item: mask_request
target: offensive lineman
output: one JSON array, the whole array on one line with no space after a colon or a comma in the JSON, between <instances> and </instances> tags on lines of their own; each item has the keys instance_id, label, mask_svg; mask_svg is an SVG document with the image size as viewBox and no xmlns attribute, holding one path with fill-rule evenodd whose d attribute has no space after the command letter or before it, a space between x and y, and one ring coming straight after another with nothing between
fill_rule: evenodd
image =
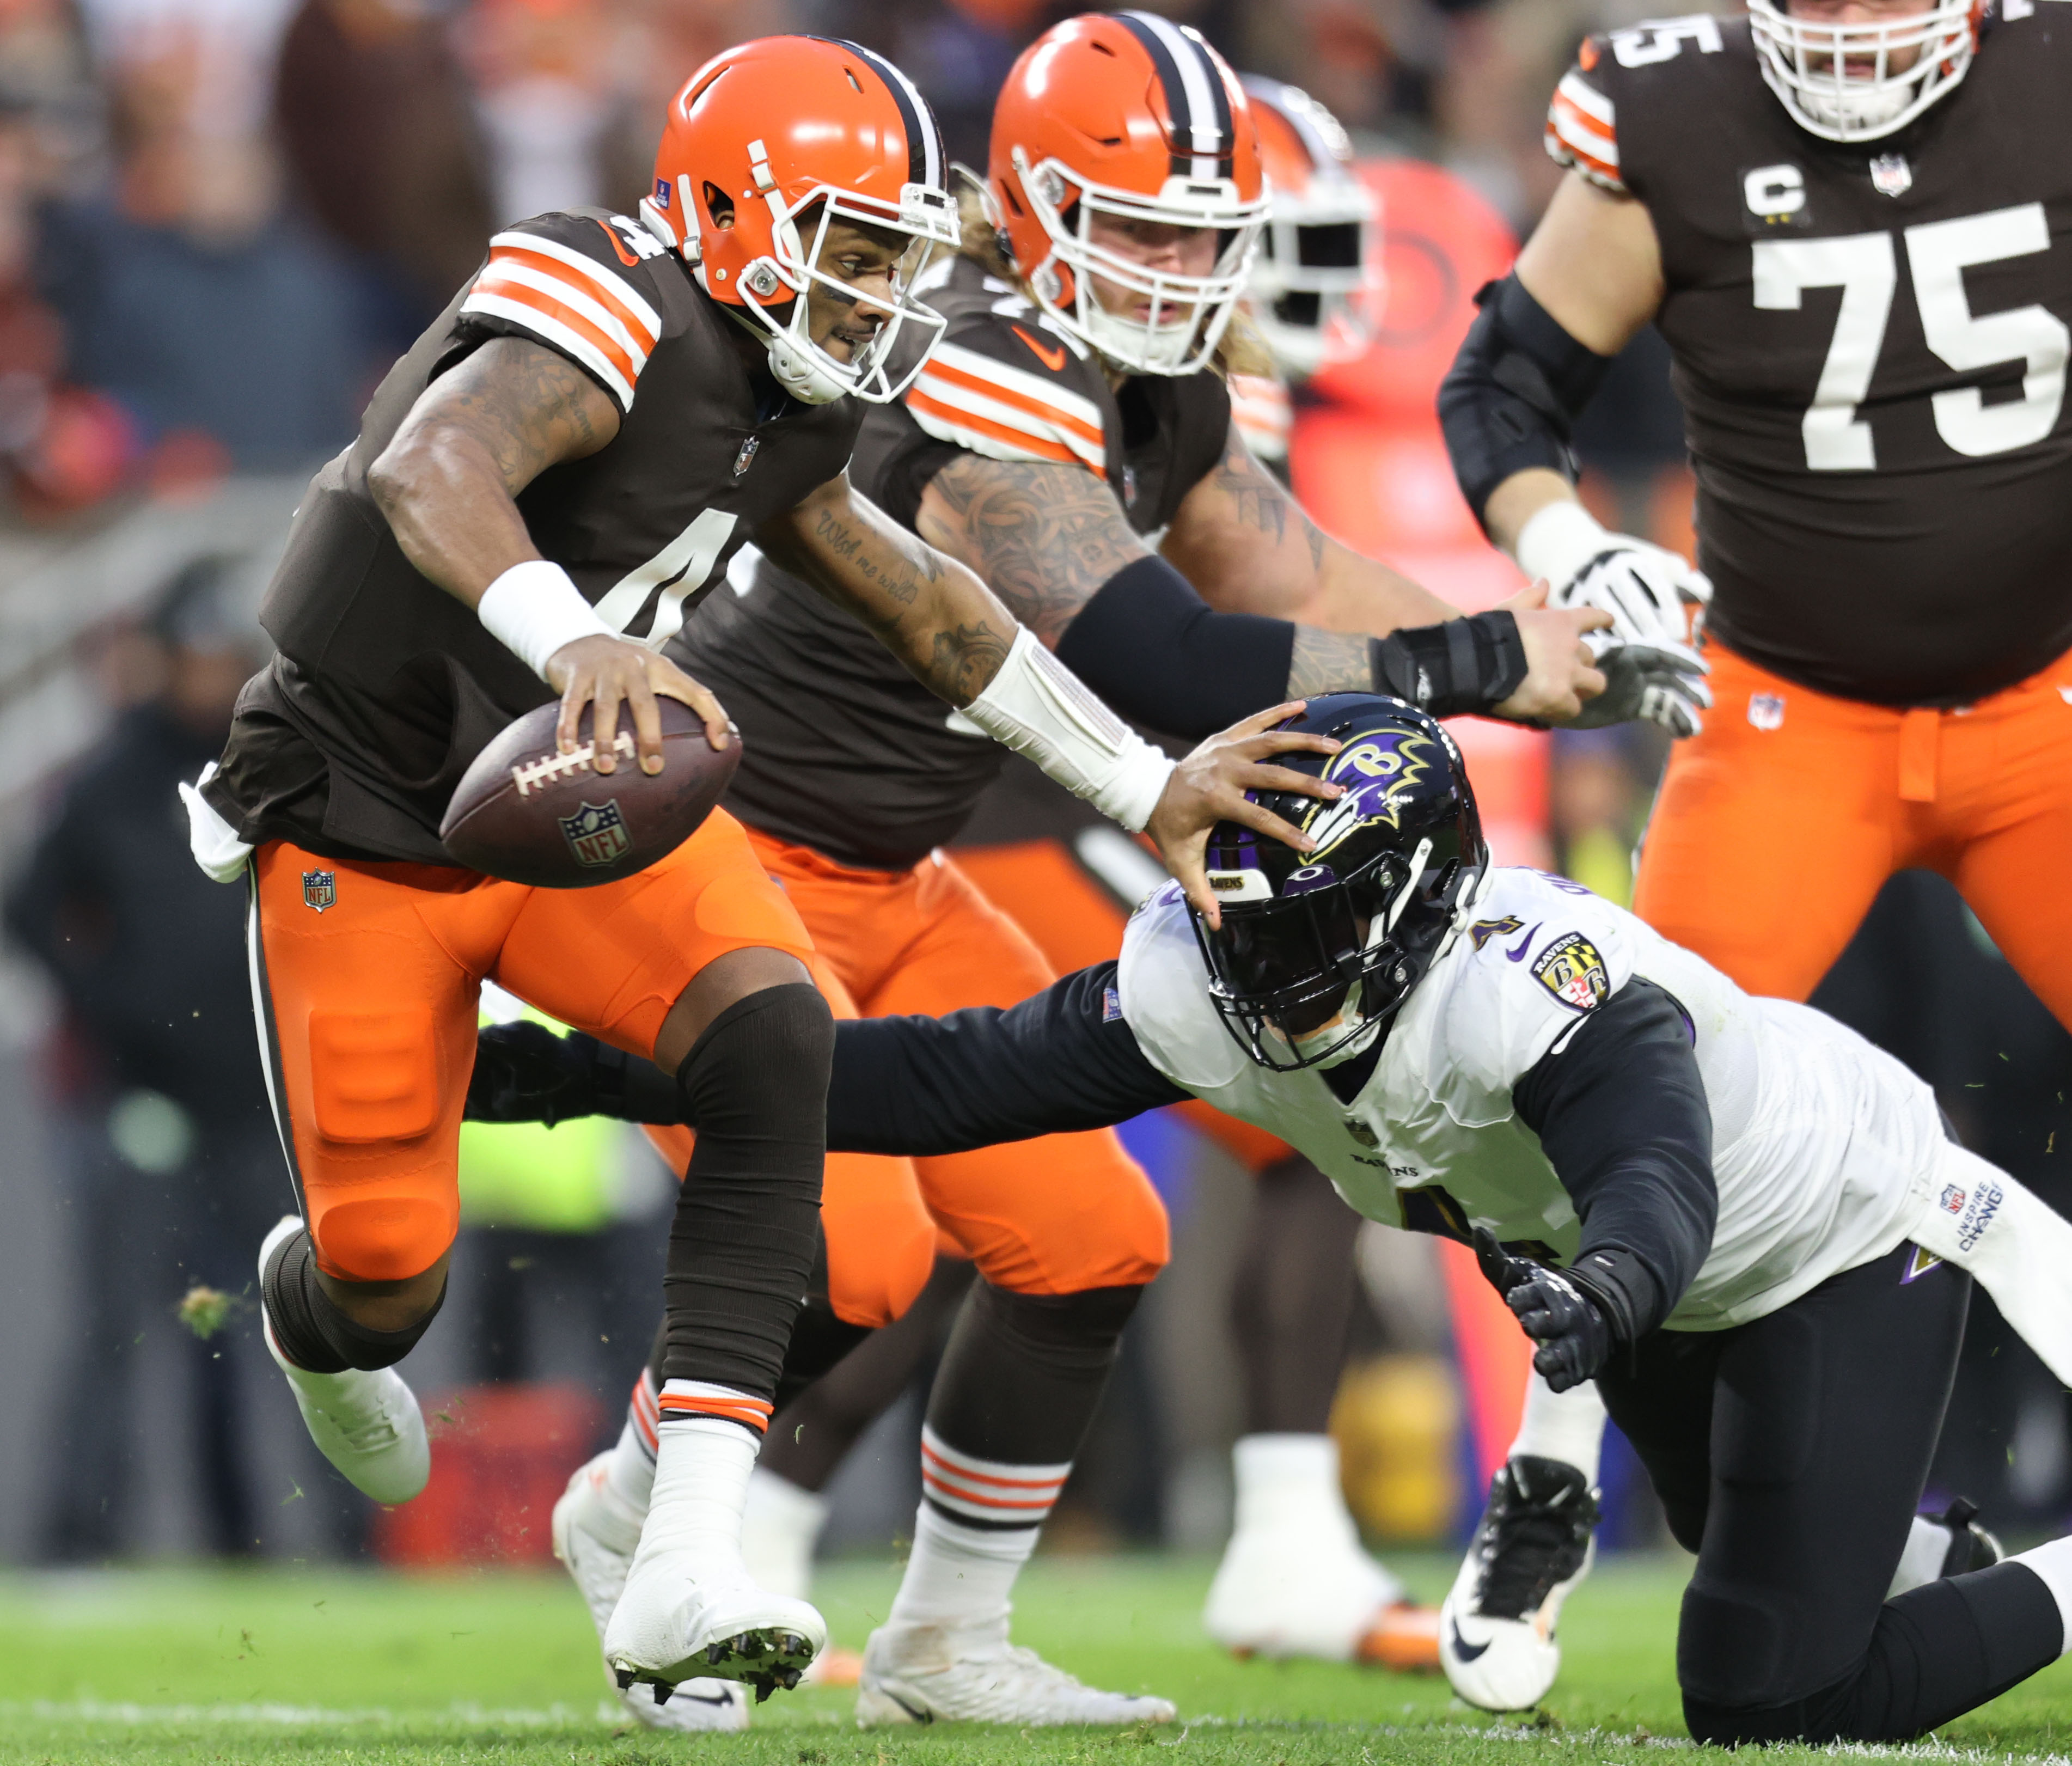
<instances>
[{"instance_id":1,"label":"offensive lineman","mask_svg":"<svg viewBox=\"0 0 2072 1766\"><path fill-rule=\"evenodd\" d=\"M1095 690L1136 719L1182 736L1201 736L1305 690L1393 683L1442 708L1570 718L1603 680L1576 651L1592 614L1510 610L1466 620L1400 576L1323 536L1233 436L1229 396L1215 365L1267 206L1244 89L1199 35L1149 14L1068 19L1024 52L996 106L985 219L967 217L964 250L920 285L948 327L904 396L867 418L852 468L857 483L897 521L973 570ZM857 1710L865 1721L1129 1722L1170 1707L1084 1687L1008 1642L1008 1593L1067 1476L1136 1300L1166 1257L1164 1214L1143 1176L1106 1136L1062 1147L989 1148L922 1162L917 1178L928 1210L987 1278L967 1301L931 1403L923 1441L923 1500L902 1592L867 1651ZM838 1014L1012 1003L1052 979L1038 952L935 849L959 828L998 764L971 727L880 659L865 631L766 559L676 643L687 670L722 696L745 733L744 758L727 799L832 968ZM652 1367L620 1446L573 1481L556 1527L594 1607L606 1604L612 1555L595 1544L639 1498ZM1324 1622L1344 1656L1400 1593L1357 1552ZM1610 709L1631 705L1676 659L1636 647ZM1250 1591L1265 1637L1305 1587L1276 1576ZM915 1257L909 1296L927 1276L933 1246L908 1234L884 1253Z\"/></svg>"},{"instance_id":2,"label":"offensive lineman","mask_svg":"<svg viewBox=\"0 0 2072 1766\"><path fill-rule=\"evenodd\" d=\"M2072 863L2071 507L2062 491L2072 445L2063 400L2072 307L2072 142L2066 139L2072 31L2057 7L1917 0L1751 0L1745 19L1688 17L1592 37L1552 100L1546 145L1569 172L1510 277L1490 293L1440 398L1461 486L1492 537L1564 602L1578 593L1618 612L1622 633L1681 635L1684 602L1712 597L1703 630L1718 708L1704 731L1676 746L1642 847L1634 910L1754 993L1805 999L1844 947L1888 875L1910 866L1938 869L1954 883L2017 970L2062 1021L2072 1025L2072 957L2037 881ZM1599 527L1574 499L1566 435L1610 357L1651 319L1670 342L1698 482L1698 566Z\"/></svg>"},{"instance_id":3,"label":"offensive lineman","mask_svg":"<svg viewBox=\"0 0 2072 1766\"><path fill-rule=\"evenodd\" d=\"M1698 1555L1677 1639L1678 1672L1692 1736L1715 1743L1907 1740L1998 1695L2072 1647L2072 1538L1892 1593L1951 1385L1973 1275L2062 1378L2072 1374L2072 1308L2062 1283L2072 1228L2001 1172L1945 1139L1930 1090L1857 1035L1798 1003L1754 997L1637 919L1561 878L1491 865L1459 754L1440 725L1398 702L1348 694L1314 701L1294 725L1341 744L1315 766L1350 793L1327 804L1281 803L1318 842L1306 855L1232 828L1211 844L1219 926L1165 886L1137 912L1119 961L1083 970L1017 1008L842 1024L828 1107L831 1143L918 1152L1116 1119L1193 1095L1300 1146L1369 1218L1470 1241L1536 1347L1535 1369L1555 1394L1593 1379L1646 1465L1678 1541ZM575 1105L596 1073L585 1058L524 1081Z\"/></svg>"},{"instance_id":4,"label":"offensive lineman","mask_svg":"<svg viewBox=\"0 0 2072 1766\"><path fill-rule=\"evenodd\" d=\"M487 975L561 1020L656 1059L704 1123L671 1238L660 1466L638 1555L607 1644L619 1678L673 1685L693 1668L763 1687L792 1685L825 1639L817 1613L756 1587L738 1554L740 1504L814 1255L830 1015L804 967L810 938L728 815L715 814L672 856L631 879L578 893L530 889L454 869L436 832L453 787L480 748L513 717L559 695L562 750L574 753L584 707L610 732L630 704L643 768L660 768L657 692L692 705L716 748L731 739L719 702L658 652L750 532L870 626L935 692L1129 823L1149 823L1184 866L1214 817L1201 793L1237 801L1228 756L1182 774L1121 727L966 571L918 544L851 493L844 473L864 401L897 396L887 361L906 328L940 329L910 290L931 247L956 236L934 120L902 74L854 45L795 36L747 43L708 63L674 101L643 216L549 214L496 236L487 263L377 391L359 440L312 483L264 610L279 657L246 688L224 758L188 795L197 858L216 876L251 877L253 972L268 1077L300 1206L261 1251L265 1334L321 1448L359 1487L384 1502L414 1496L430 1465L421 1416L394 1368L438 1310L457 1215L455 1158L479 982ZM616 759L603 739L586 758L607 775Z\"/></svg>"}]
</instances>

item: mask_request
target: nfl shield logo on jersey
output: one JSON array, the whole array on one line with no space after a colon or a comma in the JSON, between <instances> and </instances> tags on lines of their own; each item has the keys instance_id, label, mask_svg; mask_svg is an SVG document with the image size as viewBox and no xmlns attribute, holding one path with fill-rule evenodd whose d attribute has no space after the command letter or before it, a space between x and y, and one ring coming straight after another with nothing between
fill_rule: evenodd
<instances>
[{"instance_id":1,"label":"nfl shield logo on jersey","mask_svg":"<svg viewBox=\"0 0 2072 1766\"><path fill-rule=\"evenodd\" d=\"M302 889L304 903L319 914L335 902L336 898L335 873L331 871L309 871L302 874Z\"/></svg>"},{"instance_id":2,"label":"nfl shield logo on jersey","mask_svg":"<svg viewBox=\"0 0 2072 1766\"><path fill-rule=\"evenodd\" d=\"M1747 713L1748 721L1758 730L1773 731L1781 727L1785 717L1785 700L1782 695L1763 693L1751 695Z\"/></svg>"},{"instance_id":3,"label":"nfl shield logo on jersey","mask_svg":"<svg viewBox=\"0 0 2072 1766\"><path fill-rule=\"evenodd\" d=\"M615 799L601 806L583 802L574 814L557 819L572 853L579 864L594 868L612 865L631 848L631 839Z\"/></svg>"},{"instance_id":4,"label":"nfl shield logo on jersey","mask_svg":"<svg viewBox=\"0 0 2072 1766\"><path fill-rule=\"evenodd\" d=\"M1869 161L1869 171L1874 189L1879 193L1889 198L1897 198L1910 191L1914 180L1910 162L1903 154L1894 153L1879 156Z\"/></svg>"},{"instance_id":5,"label":"nfl shield logo on jersey","mask_svg":"<svg viewBox=\"0 0 2072 1766\"><path fill-rule=\"evenodd\" d=\"M747 471L759 447L759 437L750 435L743 441L733 466L733 475L738 478Z\"/></svg>"},{"instance_id":6,"label":"nfl shield logo on jersey","mask_svg":"<svg viewBox=\"0 0 2072 1766\"><path fill-rule=\"evenodd\" d=\"M1943 1210L1953 1216L1960 1214L1967 1198L1966 1190L1952 1184L1945 1187L1940 1198L1940 1205Z\"/></svg>"}]
</instances>

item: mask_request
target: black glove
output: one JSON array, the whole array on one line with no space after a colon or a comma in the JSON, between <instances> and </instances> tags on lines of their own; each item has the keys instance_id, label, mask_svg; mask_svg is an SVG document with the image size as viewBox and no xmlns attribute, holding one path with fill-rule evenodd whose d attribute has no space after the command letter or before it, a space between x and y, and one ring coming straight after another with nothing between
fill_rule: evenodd
<instances>
[{"instance_id":1,"label":"black glove","mask_svg":"<svg viewBox=\"0 0 2072 1766\"><path fill-rule=\"evenodd\" d=\"M541 1123L550 1127L564 1120L598 1113L596 1056L603 1045L580 1033L560 1037L536 1022L519 1020L479 1029L475 1066L470 1082L465 1111L466 1119L492 1123Z\"/></svg>"},{"instance_id":2,"label":"black glove","mask_svg":"<svg viewBox=\"0 0 2072 1766\"><path fill-rule=\"evenodd\" d=\"M1621 1335L1614 1322L1625 1310L1579 1269L1559 1270L1506 1251L1487 1228L1476 1228L1474 1245L1482 1271L1518 1317L1525 1333L1538 1344L1532 1363L1556 1393L1566 1391L1596 1377L1620 1345Z\"/></svg>"}]
</instances>

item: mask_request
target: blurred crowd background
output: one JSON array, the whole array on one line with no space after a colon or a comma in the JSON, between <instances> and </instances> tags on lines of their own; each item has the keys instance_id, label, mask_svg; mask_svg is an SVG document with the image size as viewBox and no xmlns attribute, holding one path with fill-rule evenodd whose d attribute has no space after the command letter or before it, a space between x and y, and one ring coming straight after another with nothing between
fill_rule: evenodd
<instances>
[{"instance_id":1,"label":"blurred crowd background","mask_svg":"<svg viewBox=\"0 0 2072 1766\"><path fill-rule=\"evenodd\" d=\"M644 1140L617 1124L469 1133L465 1232L450 1304L409 1370L449 1441L433 1494L407 1510L373 1516L317 1460L256 1337L251 1263L264 1229L292 1202L253 1058L240 893L207 883L189 863L174 786L217 752L237 686L265 655L253 610L307 471L349 439L372 385L477 265L495 225L550 209L638 199L667 97L707 56L740 38L788 27L862 39L906 67L937 106L954 157L982 167L992 94L1022 44L1072 8L1024 0L0 0L0 754L6 952L0 974L0 1562L95 1562L151 1554L377 1555L401 1563L545 1555L546 1509L564 1475L616 1421L652 1324L672 1190ZM1346 123L1384 207L1386 303L1374 355L1301 395L1293 482L1324 524L1470 606L1508 593L1515 573L1482 543L1446 471L1429 404L1481 280L1501 272L1556 182L1539 142L1547 96L1584 32L1658 10L1622 0L1164 0L1240 67L1306 86ZM1227 1445L1240 1427L1230 1293L1255 1184L1227 1151L1162 1115L1128 1133L1174 1211L1178 1258L1145 1308L1049 1547L1216 1546L1228 1526ZM1818 997L1928 1077L1970 1144L2072 1211L2058 1169L2072 1047L1938 879L1899 877ZM1366 1294L1337 1421L1355 1511L1378 1542L1451 1543L1474 1521L1487 1455L1434 1263L1375 1227L1361 1242ZM1663 752L1645 731L1545 737L1482 724L1464 732L1503 858L1552 865L1622 901ZM1971 1495L2004 1530L2062 1531L2072 1491L2065 1396L1980 1299L1936 1486ZM1586 498L1609 524L1688 549L1691 485L1664 350L1650 331L1621 359L1581 435ZM919 1399L911 1395L869 1435L832 1487L829 1548L882 1549L912 1524ZM1614 1456L1613 1542L1655 1542L1647 1500ZM178 1316L197 1286L220 1294L222 1319Z\"/></svg>"}]
</instances>

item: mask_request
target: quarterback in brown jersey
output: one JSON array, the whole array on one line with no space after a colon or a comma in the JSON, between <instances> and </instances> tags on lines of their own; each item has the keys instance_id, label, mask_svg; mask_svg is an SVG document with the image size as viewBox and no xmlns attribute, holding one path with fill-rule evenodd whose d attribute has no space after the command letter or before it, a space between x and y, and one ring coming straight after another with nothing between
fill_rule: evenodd
<instances>
[{"instance_id":1,"label":"quarterback in brown jersey","mask_svg":"<svg viewBox=\"0 0 2072 1766\"><path fill-rule=\"evenodd\" d=\"M320 1446L362 1489L386 1502L413 1496L429 1468L421 1417L394 1368L438 1309L456 1222L456 1143L483 979L668 1070L701 1127L669 1247L659 1464L617 1546L623 1586L605 1644L618 1679L669 1687L693 1671L768 1688L793 1684L825 1637L812 1608L758 1588L740 1563L739 1509L815 1253L830 1015L805 966L811 939L731 817L717 813L670 856L627 879L577 892L532 889L455 869L438 837L444 804L476 753L514 717L559 698L563 752L574 754L585 706L608 732L630 704L639 767L660 766L658 693L694 708L715 750L734 739L714 695L660 653L749 535L817 585L952 705L1133 827L1149 827L1182 869L1274 741L1223 745L1177 769L1104 708L967 569L938 556L852 495L844 473L864 404L894 397L942 321L912 296L929 250L956 236L934 120L902 74L853 44L796 36L761 39L716 57L674 99L642 215L550 214L496 235L487 261L376 392L359 439L310 485L263 610L279 655L245 690L224 755L189 796L197 856L215 875L252 880L251 958L269 1085L300 1205L261 1252L265 1333ZM589 763L614 771L612 744L598 739Z\"/></svg>"},{"instance_id":2,"label":"quarterback in brown jersey","mask_svg":"<svg viewBox=\"0 0 2072 1766\"><path fill-rule=\"evenodd\" d=\"M1037 635L1125 714L1182 737L1202 735L1290 696L1379 680L1443 709L1569 718L1604 682L1577 640L1603 614L1519 608L1466 621L1404 578L1322 536L1235 437L1218 358L1268 207L1260 156L1244 88L1197 34L1148 14L1072 18L1041 37L1016 65L997 107L985 205L969 205L963 250L919 285L947 328L900 400L872 408L851 469L857 485L896 521L974 569ZM844 1161L845 1194L906 1182L985 1279L967 1304L927 1419L922 1509L902 1593L868 1650L859 1709L867 1721L1133 1722L1170 1706L1084 1686L1008 1643L1008 1592L1067 1475L1136 1299L1167 1255L1165 1215L1145 1178L1106 1133L930 1159L872 1180ZM1048 984L1051 966L938 848L957 832L998 765L970 721L945 708L765 548L672 651L724 699L746 740L728 804L813 934L843 1015L1011 1003ZM1354 1547L1349 1522L1330 1598L1294 1601L1343 1657L1400 1592ZM932 1244L907 1231L878 1235L863 1252L911 1266L869 1285L911 1296L928 1276ZM845 1209L826 1215L830 1268L848 1261ZM643 1382L620 1453L637 1454L652 1395ZM1262 1647L1288 1629L1270 1618L1247 1643Z\"/></svg>"},{"instance_id":3,"label":"quarterback in brown jersey","mask_svg":"<svg viewBox=\"0 0 2072 1766\"><path fill-rule=\"evenodd\" d=\"M1753 993L1803 1000L1841 951L1886 877L1903 867L1936 869L1957 885L2004 952L2062 1021L2072 1025L2072 956L2040 881L2072 865L2072 506L2062 491L2072 446L2063 394L2072 309L2072 31L2058 6L2021 0L1750 0L1746 18L1660 20L1589 39L1552 98L1547 146L1569 172L1509 278L1490 289L1441 399L1460 483L1492 536L1552 585L1556 603L1605 606L1627 635L1680 635L1686 606L1709 599L1701 624L1716 703L1704 728L1675 747L1637 877L1636 910ZM1788 1554L1754 1549L1752 1511L1730 1501L1731 1471L1713 1468L1709 1522L1686 1610L1679 1667L1693 1735L1721 1741L1875 1734L1882 1580L1832 1559L1840 1534L1799 1541ZM1696 565L1596 524L1574 499L1568 429L1612 356L1650 320L1669 342L1698 484ZM1795 1578L1832 1587L1852 1577L1860 1596L1848 1633L1865 1651L1838 1681L1833 1651L1808 1647ZM1649 1463L1707 1464L1697 1411L1685 1429L1640 1445Z\"/></svg>"}]
</instances>

